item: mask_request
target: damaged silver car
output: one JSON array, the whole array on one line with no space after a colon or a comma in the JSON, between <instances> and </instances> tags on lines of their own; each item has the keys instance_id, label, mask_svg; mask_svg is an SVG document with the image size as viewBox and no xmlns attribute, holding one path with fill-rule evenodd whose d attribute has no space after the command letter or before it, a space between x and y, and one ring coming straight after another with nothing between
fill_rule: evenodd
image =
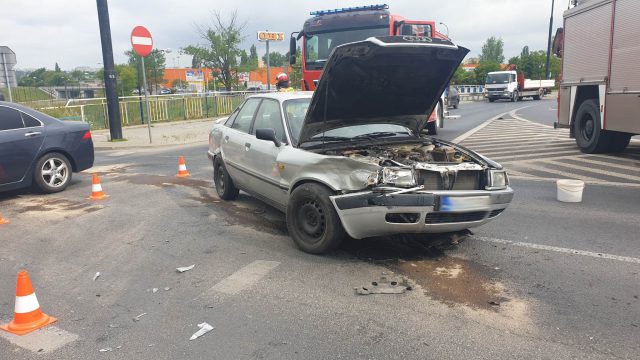
<instances>
[{"instance_id":1,"label":"damaged silver car","mask_svg":"<svg viewBox=\"0 0 640 360\"><path fill-rule=\"evenodd\" d=\"M347 235L357 239L394 234L454 232L481 225L495 218L507 207L513 196L505 170L498 164L464 147L423 135L427 115L431 113L450 78L468 51L447 41L417 37L381 37L337 47L328 61L316 91L312 93L274 93L251 96L225 121L215 125L210 134L208 155L213 160L215 190L222 199L234 200L241 189L285 212L289 234L302 250L312 253L322 253L334 250Z\"/></svg>"}]
</instances>

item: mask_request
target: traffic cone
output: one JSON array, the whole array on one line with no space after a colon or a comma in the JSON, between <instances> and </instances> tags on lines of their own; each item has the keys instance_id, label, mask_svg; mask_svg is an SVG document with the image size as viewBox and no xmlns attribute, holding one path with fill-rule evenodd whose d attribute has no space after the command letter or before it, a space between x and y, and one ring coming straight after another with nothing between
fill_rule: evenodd
<instances>
[{"instance_id":1,"label":"traffic cone","mask_svg":"<svg viewBox=\"0 0 640 360\"><path fill-rule=\"evenodd\" d=\"M186 177L190 176L189 172L187 170L183 156L179 156L179 163L178 172L176 176L179 177Z\"/></svg>"},{"instance_id":2,"label":"traffic cone","mask_svg":"<svg viewBox=\"0 0 640 360\"><path fill-rule=\"evenodd\" d=\"M0 214L0 225L6 224L10 222L6 219Z\"/></svg>"},{"instance_id":3,"label":"traffic cone","mask_svg":"<svg viewBox=\"0 0 640 360\"><path fill-rule=\"evenodd\" d=\"M57 321L57 319L43 313L40 308L38 301L27 272L25 270L18 272L14 315L14 319L8 324L0 326L0 329L18 335L23 335Z\"/></svg>"},{"instance_id":4,"label":"traffic cone","mask_svg":"<svg viewBox=\"0 0 640 360\"><path fill-rule=\"evenodd\" d=\"M100 200L105 198L109 196L103 192L99 177L94 172L92 179L92 193L89 199L94 200Z\"/></svg>"}]
</instances>

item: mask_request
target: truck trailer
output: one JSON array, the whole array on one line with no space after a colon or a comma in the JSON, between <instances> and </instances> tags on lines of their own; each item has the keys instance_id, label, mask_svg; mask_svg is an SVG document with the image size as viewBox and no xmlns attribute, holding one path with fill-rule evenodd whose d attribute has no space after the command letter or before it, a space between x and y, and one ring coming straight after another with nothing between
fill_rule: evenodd
<instances>
[{"instance_id":1,"label":"truck trailer","mask_svg":"<svg viewBox=\"0 0 640 360\"><path fill-rule=\"evenodd\" d=\"M640 58L640 46L638 40L640 33L640 0L580 0L575 6L564 12L563 43L556 46L558 56L562 56L562 79L558 96L558 120L555 127L570 128L570 137L574 138L581 151L586 153L621 152L626 148L632 136L640 133L640 70L637 63Z\"/></svg>"}]
</instances>

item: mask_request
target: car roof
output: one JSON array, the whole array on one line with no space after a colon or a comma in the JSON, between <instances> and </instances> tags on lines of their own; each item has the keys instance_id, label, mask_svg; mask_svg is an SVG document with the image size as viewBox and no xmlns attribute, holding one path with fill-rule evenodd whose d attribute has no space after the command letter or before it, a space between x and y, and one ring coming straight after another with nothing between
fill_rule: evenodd
<instances>
[{"instance_id":1,"label":"car roof","mask_svg":"<svg viewBox=\"0 0 640 360\"><path fill-rule=\"evenodd\" d=\"M252 98L266 98L278 100L280 103L286 100L297 99L302 99L311 98L314 92L311 91L297 91L293 92L276 92L264 93L252 95L247 97L247 99Z\"/></svg>"}]
</instances>

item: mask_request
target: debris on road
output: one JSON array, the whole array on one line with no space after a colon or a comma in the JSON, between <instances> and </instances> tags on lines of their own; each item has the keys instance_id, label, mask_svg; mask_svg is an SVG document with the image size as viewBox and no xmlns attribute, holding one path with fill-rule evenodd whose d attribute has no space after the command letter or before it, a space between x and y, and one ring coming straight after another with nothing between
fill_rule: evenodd
<instances>
[{"instance_id":1,"label":"debris on road","mask_svg":"<svg viewBox=\"0 0 640 360\"><path fill-rule=\"evenodd\" d=\"M168 291L172 288L168 287L165 287L164 290L166 291Z\"/></svg>"},{"instance_id":2,"label":"debris on road","mask_svg":"<svg viewBox=\"0 0 640 360\"><path fill-rule=\"evenodd\" d=\"M136 321L140 321L140 318L143 316L147 315L146 311L145 313L142 313L137 316L132 320Z\"/></svg>"},{"instance_id":3,"label":"debris on road","mask_svg":"<svg viewBox=\"0 0 640 360\"><path fill-rule=\"evenodd\" d=\"M106 347L108 348L103 348L98 351L100 352L110 352L114 350L110 347Z\"/></svg>"},{"instance_id":4,"label":"debris on road","mask_svg":"<svg viewBox=\"0 0 640 360\"><path fill-rule=\"evenodd\" d=\"M97 281L96 280L100 275L101 277L101 273L100 272L96 272L93 278L93 281Z\"/></svg>"},{"instance_id":5,"label":"debris on road","mask_svg":"<svg viewBox=\"0 0 640 360\"><path fill-rule=\"evenodd\" d=\"M190 341L198 338L210 331L214 329L214 327L209 324L205 322L202 323L197 325L200 329L190 337Z\"/></svg>"},{"instance_id":6,"label":"debris on road","mask_svg":"<svg viewBox=\"0 0 640 360\"><path fill-rule=\"evenodd\" d=\"M195 264L193 264L193 265L185 267L179 267L175 269L180 273L182 273L191 270L195 267Z\"/></svg>"},{"instance_id":7,"label":"debris on road","mask_svg":"<svg viewBox=\"0 0 640 360\"><path fill-rule=\"evenodd\" d=\"M403 278L401 282L393 281L389 281L386 276L382 276L379 281L373 281L369 287L369 285L356 288L355 289L356 294L362 295L379 294L400 294L405 292L414 288L414 284L410 283L410 282L407 278Z\"/></svg>"},{"instance_id":8,"label":"debris on road","mask_svg":"<svg viewBox=\"0 0 640 360\"><path fill-rule=\"evenodd\" d=\"M154 293L155 293L160 289L156 288L153 288L152 291Z\"/></svg>"}]
</instances>

